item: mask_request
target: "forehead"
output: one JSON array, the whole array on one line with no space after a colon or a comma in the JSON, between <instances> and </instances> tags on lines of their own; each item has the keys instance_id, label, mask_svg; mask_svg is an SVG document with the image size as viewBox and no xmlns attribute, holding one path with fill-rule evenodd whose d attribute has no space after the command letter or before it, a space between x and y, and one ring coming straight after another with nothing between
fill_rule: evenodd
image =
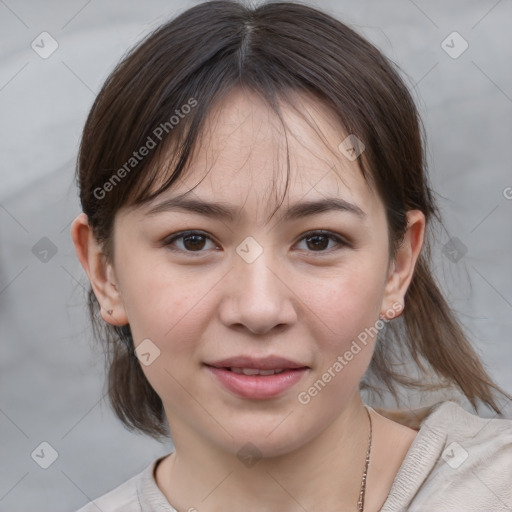
<instances>
[{"instance_id":1,"label":"forehead","mask_svg":"<svg viewBox=\"0 0 512 512\"><path fill-rule=\"evenodd\" d=\"M244 220L245 215L259 218L278 208L284 195L284 205L335 197L357 206L369 216L382 212L383 204L365 180L356 161L351 161L337 148L347 135L328 108L312 96L298 93L289 98L291 103L281 102L281 118L276 114L266 102L254 93L236 89L212 108L204 123L201 134L187 166L179 181L149 204L185 194L192 199L212 200L238 207L239 220ZM287 176L289 180L284 194Z\"/></svg>"}]
</instances>

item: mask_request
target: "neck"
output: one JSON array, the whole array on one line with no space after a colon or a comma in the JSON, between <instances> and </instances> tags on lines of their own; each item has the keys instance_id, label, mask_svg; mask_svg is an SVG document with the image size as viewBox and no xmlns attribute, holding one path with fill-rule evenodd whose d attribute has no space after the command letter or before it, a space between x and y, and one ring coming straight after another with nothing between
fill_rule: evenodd
<instances>
[{"instance_id":1,"label":"neck","mask_svg":"<svg viewBox=\"0 0 512 512\"><path fill-rule=\"evenodd\" d=\"M237 456L237 450L228 452L179 422L172 422L170 426L175 447L175 453L166 460L157 478L157 482L171 504L179 511L196 509L201 512L228 511L254 512L264 510L279 510L285 512L292 512L308 510L357 510L361 482L368 445L369 423L367 413L357 392L339 416L321 433L292 451L281 455L261 458L254 464L243 464Z\"/></svg>"}]
</instances>

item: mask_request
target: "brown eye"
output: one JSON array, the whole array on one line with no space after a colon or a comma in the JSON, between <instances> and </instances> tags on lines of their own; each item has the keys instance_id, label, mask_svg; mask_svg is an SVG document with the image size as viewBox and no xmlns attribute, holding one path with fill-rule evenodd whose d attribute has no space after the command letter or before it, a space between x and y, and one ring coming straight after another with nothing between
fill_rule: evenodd
<instances>
[{"instance_id":1,"label":"brown eye","mask_svg":"<svg viewBox=\"0 0 512 512\"><path fill-rule=\"evenodd\" d=\"M172 236L164 241L164 245L169 246L173 250L189 253L198 253L205 252L205 246L207 246L207 241L213 242L210 237L200 232L194 231L190 231L188 232L183 232ZM176 245L175 242L181 242Z\"/></svg>"},{"instance_id":2,"label":"brown eye","mask_svg":"<svg viewBox=\"0 0 512 512\"><path fill-rule=\"evenodd\" d=\"M183 237L183 244L186 249L191 251L200 250L204 248L205 242L205 238L201 235L188 235Z\"/></svg>"},{"instance_id":3,"label":"brown eye","mask_svg":"<svg viewBox=\"0 0 512 512\"><path fill-rule=\"evenodd\" d=\"M302 237L301 241L305 241L308 252L332 252L328 250L330 241L334 241L335 245L334 251L342 247L335 247L338 246L346 246L348 245L343 239L336 235L332 233L323 231L318 231L314 232L311 232Z\"/></svg>"}]
</instances>

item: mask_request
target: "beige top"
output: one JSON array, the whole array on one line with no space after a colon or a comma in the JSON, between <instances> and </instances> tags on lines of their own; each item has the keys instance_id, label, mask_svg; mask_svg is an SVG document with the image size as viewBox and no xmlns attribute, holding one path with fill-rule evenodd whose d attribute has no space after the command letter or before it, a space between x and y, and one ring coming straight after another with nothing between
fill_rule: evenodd
<instances>
[{"instance_id":1,"label":"beige top","mask_svg":"<svg viewBox=\"0 0 512 512\"><path fill-rule=\"evenodd\" d=\"M409 449L395 477L388 496L380 512L512 512L512 419L486 419L471 414L454 402L446 401L435 406L421 422L419 431ZM81 508L78 512L176 512L157 485L154 477L156 466L166 455L155 460L141 472L113 490Z\"/></svg>"}]
</instances>

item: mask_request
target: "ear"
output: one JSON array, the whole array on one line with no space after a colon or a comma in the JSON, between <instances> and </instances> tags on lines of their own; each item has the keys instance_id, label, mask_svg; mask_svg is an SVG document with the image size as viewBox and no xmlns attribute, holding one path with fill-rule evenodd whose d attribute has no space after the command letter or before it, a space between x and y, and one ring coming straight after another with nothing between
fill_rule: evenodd
<instances>
[{"instance_id":1,"label":"ear","mask_svg":"<svg viewBox=\"0 0 512 512\"><path fill-rule=\"evenodd\" d=\"M95 295L101 307L101 315L104 320L110 324L118 326L127 324L128 320L119 290L112 264L107 262L105 257L93 234L88 222L88 218L84 213L80 213L72 223L71 234L78 258L88 277Z\"/></svg>"},{"instance_id":2,"label":"ear","mask_svg":"<svg viewBox=\"0 0 512 512\"><path fill-rule=\"evenodd\" d=\"M391 319L401 315L404 309L405 295L413 276L416 263L424 243L425 231L425 215L419 210L411 210L407 212L407 228L402 242L398 248L395 258L391 263L385 286L385 291L382 304L381 313L381 318Z\"/></svg>"}]
</instances>

